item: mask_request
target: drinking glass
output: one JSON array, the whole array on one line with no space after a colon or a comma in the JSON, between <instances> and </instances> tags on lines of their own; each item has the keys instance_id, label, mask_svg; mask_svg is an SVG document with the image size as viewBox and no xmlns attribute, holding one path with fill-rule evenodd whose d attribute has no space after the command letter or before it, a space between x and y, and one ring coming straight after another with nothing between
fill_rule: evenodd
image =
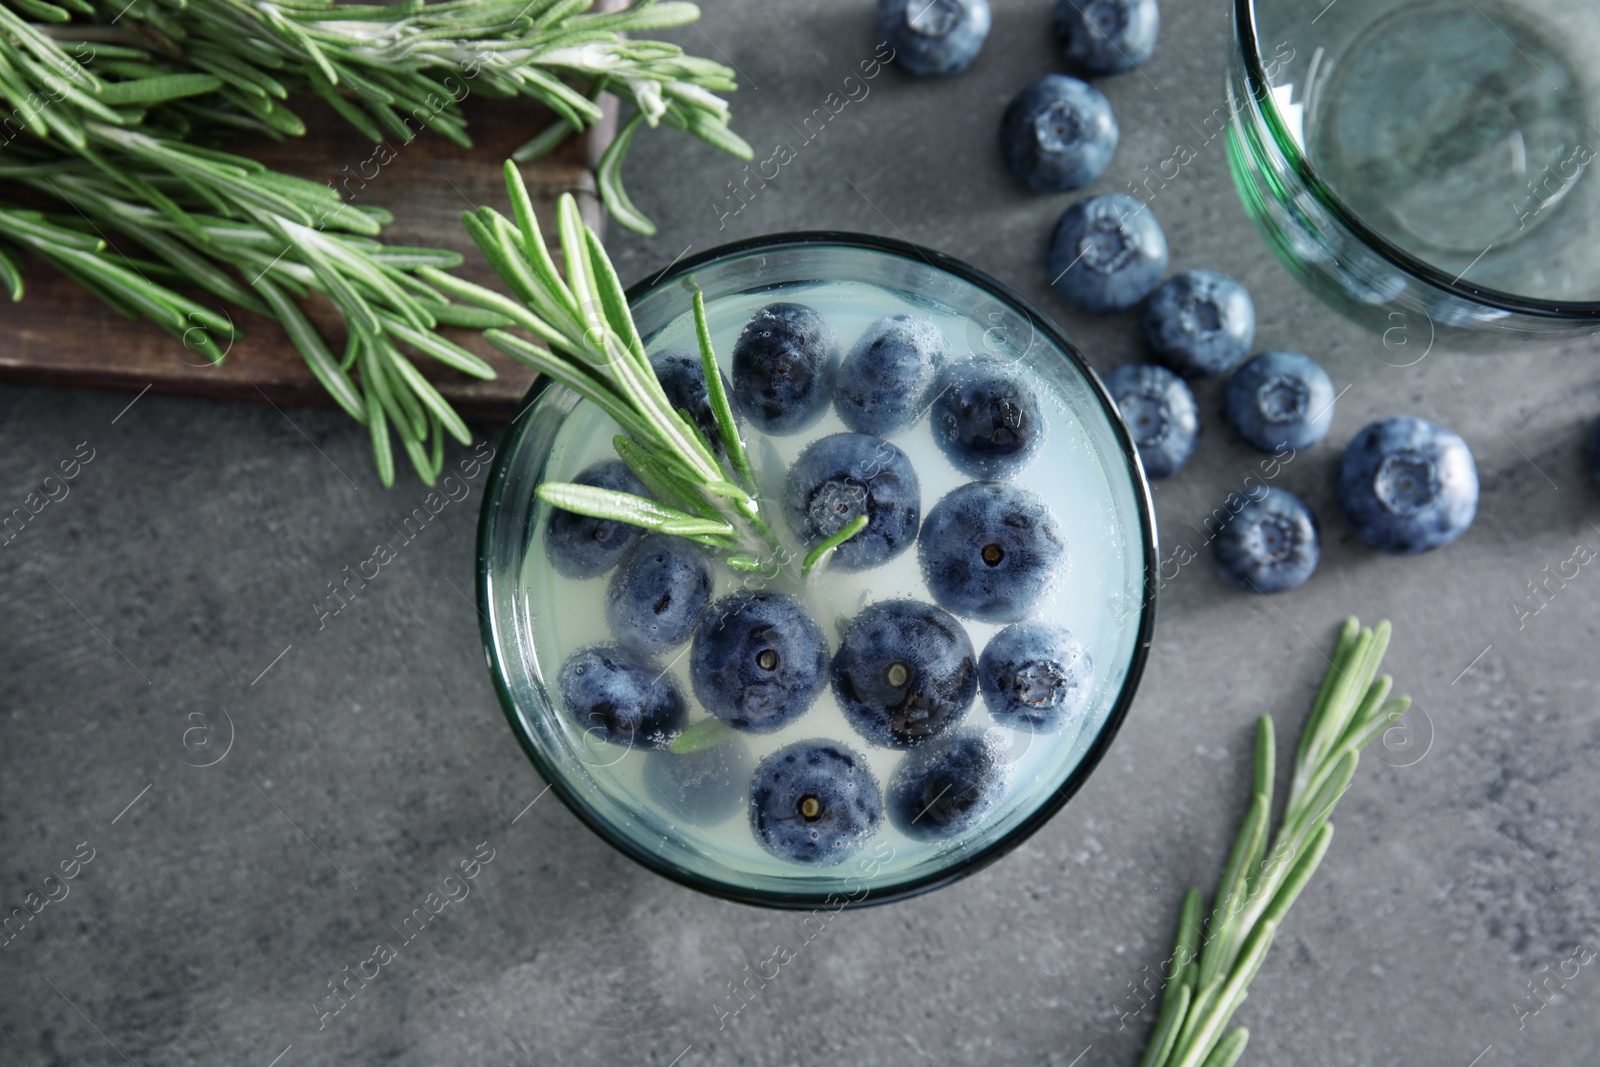
<instances>
[{"instance_id":1,"label":"drinking glass","mask_svg":"<svg viewBox=\"0 0 1600 1067\"><path fill-rule=\"evenodd\" d=\"M1397 339L1425 327L1440 342L1479 349L1526 341L1556 340L1600 329L1600 177L1592 172L1600 141L1599 10L1585 0L1235 0L1236 43L1228 74L1229 163L1247 209L1287 268L1337 308Z\"/></svg>"},{"instance_id":2,"label":"drinking glass","mask_svg":"<svg viewBox=\"0 0 1600 1067\"><path fill-rule=\"evenodd\" d=\"M606 642L606 579L571 580L553 572L543 537L551 509L533 493L539 482L569 480L585 466L609 455L616 426L600 409L563 386L537 381L506 433L486 490L478 534L478 591L486 656L501 704L517 740L554 793L597 834L637 862L685 885L730 899L790 908L844 907L895 899L948 883L992 861L1020 843L1066 803L1104 754L1128 710L1145 662L1154 610L1156 536L1148 490L1134 447L1115 405L1075 346L1038 311L996 281L938 252L880 238L831 232L769 236L721 248L673 265L627 293L646 350L693 347L692 290L703 292L713 337L733 337L754 309L776 301L802 301L830 314L846 350L863 324L898 308L939 321L955 358L978 354L1022 364L1045 389L1040 404L1050 454L1014 477L1072 507L1054 506L1071 554L1050 606L1092 657L1093 680L1069 729L1037 733L997 728L978 696L959 728L991 734L1010 771L1011 789L978 824L932 844L899 834L885 817L865 848L835 866L813 866L775 858L757 847L750 821L751 761L801 736L837 737L861 754L879 783L887 784L906 754L849 734L826 689L811 709L777 735L737 733L729 801L704 816L652 791L649 778L675 753L614 742L585 729L561 708L556 676L566 658L583 645ZM836 620L880 599L926 595L913 548L876 570L822 574L842 608L809 609L836 648ZM924 514L956 478L924 421L890 437L918 468ZM777 449L799 450L812 435L752 439L751 458L762 486L783 485ZM688 646L660 655L659 669L692 694ZM997 627L965 622L975 654ZM718 577L717 597L738 586L730 569ZM731 344L718 343L718 358L728 367ZM838 416L829 413L816 433L828 433Z\"/></svg>"}]
</instances>

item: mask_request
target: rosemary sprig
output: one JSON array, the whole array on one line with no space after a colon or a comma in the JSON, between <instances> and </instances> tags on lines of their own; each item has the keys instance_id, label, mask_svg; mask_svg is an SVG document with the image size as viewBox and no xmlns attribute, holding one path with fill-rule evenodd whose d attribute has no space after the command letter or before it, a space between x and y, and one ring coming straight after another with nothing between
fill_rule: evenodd
<instances>
[{"instance_id":1,"label":"rosemary sprig","mask_svg":"<svg viewBox=\"0 0 1600 1067\"><path fill-rule=\"evenodd\" d=\"M1364 630L1353 616L1345 621L1330 667L1300 738L1288 800L1277 832L1268 848L1275 751L1273 720L1267 715L1258 720L1254 767L1253 800L1231 852L1210 915L1202 921L1203 901L1200 889L1191 889L1185 899L1161 1009L1140 1067L1231 1067L1243 1053L1249 1034L1244 1027L1223 1034L1260 967L1287 912L1319 865L1332 839L1331 811L1353 777L1360 750L1407 711L1410 697L1389 698L1392 678L1375 676L1391 635L1388 621Z\"/></svg>"},{"instance_id":2,"label":"rosemary sprig","mask_svg":"<svg viewBox=\"0 0 1600 1067\"><path fill-rule=\"evenodd\" d=\"M437 332L436 326L503 327L511 318L454 303L422 271L438 276L461 261L452 251L386 246L377 239L392 217L379 208L345 205L333 188L282 174L211 146L223 134L244 128L282 137L306 132L287 99L319 95L368 137L409 140L426 127L468 145L457 103L471 92L540 98L560 117L522 153L528 158L601 118L600 93L610 90L638 108L597 167L602 198L625 225L650 230L619 184L622 158L639 123L680 127L746 159L750 149L727 129L728 106L714 93L733 89L732 72L666 44L622 36L682 24L699 17L693 4L641 1L620 13L586 14L591 0L410 0L390 7L317 0L137 0L130 6L86 0L0 0L0 114L9 114L0 144L0 180L54 202L42 213L0 201L0 284L13 300L23 299L22 254L31 252L62 270L124 315L149 318L213 360L222 360L239 330L229 309L206 309L179 290L204 289L236 308L276 318L335 402L370 429L380 479L393 483L393 433L424 480L431 483L442 463L444 434L467 441L465 424L411 362L417 353L476 377L494 377L489 365ZM330 300L346 327L342 358L300 307L312 292Z\"/></svg>"},{"instance_id":3,"label":"rosemary sprig","mask_svg":"<svg viewBox=\"0 0 1600 1067\"><path fill-rule=\"evenodd\" d=\"M488 206L463 214L463 225L516 300L427 267L419 273L444 292L511 320L544 343L538 344L500 328L484 333L493 345L599 405L624 431L614 441L617 453L658 499L567 483L542 483L535 493L552 506L686 537L723 552L731 567L759 571L784 548L767 522L750 463L722 388L701 293L693 294L693 312L701 357L724 460L686 414L672 407L651 366L611 262L595 234L581 223L573 197L564 194L558 206L559 240L567 277L556 271L515 162L506 161L505 177L515 223Z\"/></svg>"},{"instance_id":4,"label":"rosemary sprig","mask_svg":"<svg viewBox=\"0 0 1600 1067\"><path fill-rule=\"evenodd\" d=\"M472 145L458 103L472 92L502 98L529 96L548 106L557 119L513 156L524 163L557 147L567 136L602 120L601 91L617 96L634 110L597 166L598 190L609 211L625 226L650 235L656 228L627 198L620 179L621 164L639 124L680 128L741 159L752 158L750 146L728 128L729 105L717 94L736 90L732 69L685 53L676 45L626 36L686 25L700 18L695 4L641 0L618 12L590 13L593 0L459 0L373 5L339 3L334 0L136 0L117 21L131 30L121 41L154 49L154 59L172 60L217 79L216 96L268 135L300 135L305 125L285 101L295 96L320 96L372 141L412 139L422 128L433 129L465 148ZM96 5L97 21L109 22L124 9L120 0ZM55 35L72 40L70 28L60 27Z\"/></svg>"}]
</instances>

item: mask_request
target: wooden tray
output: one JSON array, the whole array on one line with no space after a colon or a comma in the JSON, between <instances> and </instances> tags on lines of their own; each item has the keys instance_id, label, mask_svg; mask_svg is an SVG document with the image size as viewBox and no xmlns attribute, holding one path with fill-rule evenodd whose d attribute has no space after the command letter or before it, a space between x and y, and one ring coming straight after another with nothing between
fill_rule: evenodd
<instances>
[{"instance_id":1,"label":"wooden tray","mask_svg":"<svg viewBox=\"0 0 1600 1067\"><path fill-rule=\"evenodd\" d=\"M333 406L276 321L227 307L240 332L222 364L215 365L148 321L130 322L35 256L25 267L26 296L19 305L0 299L0 380L69 386L155 391L290 405ZM396 221L382 235L391 243L453 249L467 257L461 276L503 290L459 223L462 211L487 203L509 214L501 166L511 152L551 122L553 115L534 101L467 97L462 104L474 148L465 150L428 131L407 145L387 142L395 157L380 169L376 162L387 157L320 101L295 100L294 106L312 132L282 143L242 139L229 149L299 177L343 185L351 202L376 204L393 212ZM606 120L522 169L545 233L555 234L555 203L562 192L573 192L586 222L599 232L602 217L593 170L615 130L615 101L607 97ZM507 419L535 376L532 370L501 355L472 330L445 329L445 334L489 361L499 376L490 382L467 377L424 356L417 366L464 415ZM332 307L316 297L308 310L338 353L344 335ZM206 306L225 307L219 299L204 292L190 294ZM362 186L362 174L377 174Z\"/></svg>"}]
</instances>

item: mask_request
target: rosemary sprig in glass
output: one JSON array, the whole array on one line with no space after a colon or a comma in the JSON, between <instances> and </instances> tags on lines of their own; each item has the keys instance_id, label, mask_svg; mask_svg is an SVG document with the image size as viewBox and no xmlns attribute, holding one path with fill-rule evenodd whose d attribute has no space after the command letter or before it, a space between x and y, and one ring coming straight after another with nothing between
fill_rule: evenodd
<instances>
[{"instance_id":1,"label":"rosemary sprig in glass","mask_svg":"<svg viewBox=\"0 0 1600 1067\"><path fill-rule=\"evenodd\" d=\"M513 300L440 271L424 268L419 274L442 291L504 317L533 334L541 345L500 328L484 334L496 347L600 406L623 430L612 441L619 456L657 499L570 483L546 482L536 487L537 496L555 507L689 538L721 552L731 568L756 572L794 562L771 525L721 382L706 317L703 295L696 289L692 299L697 340L721 452L704 438L689 414L672 408L649 362L613 266L595 234L583 225L571 195L561 197L558 214L559 239L566 277L556 270L515 162L506 161L505 176L515 222L487 206L463 215L463 223L480 250L517 299ZM800 562L801 573L810 573L835 547L866 526L864 515Z\"/></svg>"},{"instance_id":2,"label":"rosemary sprig in glass","mask_svg":"<svg viewBox=\"0 0 1600 1067\"><path fill-rule=\"evenodd\" d=\"M1139 1067L1232 1067L1244 1051L1249 1031L1242 1027L1223 1034L1263 961L1286 914L1319 865L1332 839L1331 811L1352 780L1360 750L1402 716L1410 705L1409 697L1390 698L1392 678L1375 676L1391 636L1388 621L1364 630L1353 616L1345 621L1334 656L1301 736L1283 819L1269 845L1275 752L1273 721L1268 715L1257 721L1253 800L1231 852L1210 915L1204 917L1201 890L1191 889L1185 900L1157 1023Z\"/></svg>"}]
</instances>

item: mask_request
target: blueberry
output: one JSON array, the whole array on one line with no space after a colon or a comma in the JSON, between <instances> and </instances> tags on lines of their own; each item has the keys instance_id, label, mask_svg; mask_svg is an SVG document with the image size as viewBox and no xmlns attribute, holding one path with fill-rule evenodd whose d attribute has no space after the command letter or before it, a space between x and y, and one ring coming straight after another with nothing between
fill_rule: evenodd
<instances>
[{"instance_id":1,"label":"blueberry","mask_svg":"<svg viewBox=\"0 0 1600 1067\"><path fill-rule=\"evenodd\" d=\"M1115 74L1133 70L1148 60L1154 49L1159 30L1159 10L1157 0L1058 0L1054 18L1056 30L1067 62L1077 69L1098 74Z\"/></svg>"},{"instance_id":2,"label":"blueberry","mask_svg":"<svg viewBox=\"0 0 1600 1067\"><path fill-rule=\"evenodd\" d=\"M1176 473L1189 461L1195 449L1200 429L1198 406L1188 385L1170 370L1152 363L1121 366L1105 378L1104 383L1116 404L1135 444L1146 474L1150 479L1161 479Z\"/></svg>"},{"instance_id":3,"label":"blueberry","mask_svg":"<svg viewBox=\"0 0 1600 1067\"><path fill-rule=\"evenodd\" d=\"M1221 575L1241 590L1268 593L1295 588L1303 584L1315 570L1320 557L1320 529L1314 514L1301 498L1286 490L1267 487L1253 500L1246 496L1244 505L1221 527L1213 542L1214 560Z\"/></svg>"},{"instance_id":4,"label":"blueberry","mask_svg":"<svg viewBox=\"0 0 1600 1067\"><path fill-rule=\"evenodd\" d=\"M1187 378L1224 373L1244 359L1254 338L1255 320L1253 304L1246 290L1235 280L1213 271L1188 270L1169 278L1151 297L1144 316L1144 331L1153 348L1171 368Z\"/></svg>"},{"instance_id":5,"label":"blueberry","mask_svg":"<svg viewBox=\"0 0 1600 1067\"><path fill-rule=\"evenodd\" d=\"M666 535L652 535L640 541L613 576L607 590L606 617L612 632L620 643L647 655L662 652L687 640L705 612L712 592L712 574L705 554L692 542Z\"/></svg>"},{"instance_id":6,"label":"blueberry","mask_svg":"<svg viewBox=\"0 0 1600 1067\"><path fill-rule=\"evenodd\" d=\"M599 576L615 565L623 555L643 534L643 528L615 520L596 518L552 507L545 532L545 544L548 557L558 573L568 578L585 579ZM572 479L573 483L648 497L650 492L621 460L608 460L591 465Z\"/></svg>"},{"instance_id":7,"label":"blueberry","mask_svg":"<svg viewBox=\"0 0 1600 1067\"><path fill-rule=\"evenodd\" d=\"M852 430L886 436L915 423L925 409L937 375L949 357L949 345L936 323L923 316L900 314L876 320L848 352L838 370L833 405L841 420Z\"/></svg>"},{"instance_id":8,"label":"blueberry","mask_svg":"<svg viewBox=\"0 0 1600 1067\"><path fill-rule=\"evenodd\" d=\"M750 817L753 834L764 849L778 858L818 866L829 866L842 862L860 848L882 822L883 805L878 785L863 757L846 746L833 741L809 740L789 744L760 761L750 791Z\"/></svg>"},{"instance_id":9,"label":"blueberry","mask_svg":"<svg viewBox=\"0 0 1600 1067\"><path fill-rule=\"evenodd\" d=\"M1108 101L1099 91L1078 79L1051 73L1021 91L1006 108L1000 130L1002 152L1015 175L1036 191L1057 192L1079 188L1095 181L1108 166L1118 142L1118 127Z\"/></svg>"},{"instance_id":10,"label":"blueberry","mask_svg":"<svg viewBox=\"0 0 1600 1067\"><path fill-rule=\"evenodd\" d=\"M1010 477L1032 461L1043 440L1046 426L1035 394L1018 368L999 360L978 357L948 367L940 376L936 397L930 413L931 430L938 445L954 466L969 476L984 478Z\"/></svg>"},{"instance_id":11,"label":"blueberry","mask_svg":"<svg viewBox=\"0 0 1600 1067\"><path fill-rule=\"evenodd\" d=\"M645 762L644 779L648 792L670 813L677 814L698 825L710 825L721 822L736 813L744 804L755 760L746 742L738 736L730 736L713 745L686 754L669 750L650 754Z\"/></svg>"},{"instance_id":12,"label":"blueberry","mask_svg":"<svg viewBox=\"0 0 1600 1067\"><path fill-rule=\"evenodd\" d=\"M1060 732L1086 709L1093 682L1093 664L1084 646L1063 626L1043 621L1028 621L1012 624L994 636L985 647L979 662L979 688L991 716L1002 726L1039 733Z\"/></svg>"},{"instance_id":13,"label":"blueberry","mask_svg":"<svg viewBox=\"0 0 1600 1067\"><path fill-rule=\"evenodd\" d=\"M1228 420L1248 443L1265 452L1297 451L1310 446L1325 437L1333 418L1335 394L1329 375L1314 360L1302 354L1285 351L1267 351L1248 360L1230 377L1225 396L1225 409Z\"/></svg>"},{"instance_id":14,"label":"blueberry","mask_svg":"<svg viewBox=\"0 0 1600 1067\"><path fill-rule=\"evenodd\" d=\"M623 649L607 646L594 646L580 650L569 657L558 672L557 685L563 706L573 721L587 732L617 744L657 748L665 747L683 726L687 715L686 702L671 676L639 660Z\"/></svg>"},{"instance_id":15,"label":"blueberry","mask_svg":"<svg viewBox=\"0 0 1600 1067\"><path fill-rule=\"evenodd\" d=\"M721 433L712 409L700 354L685 350L666 350L651 356L650 363L673 409L687 411L693 422L712 445L714 451L721 455ZM737 426L742 421L734 403L731 385L725 375L719 375Z\"/></svg>"},{"instance_id":16,"label":"blueberry","mask_svg":"<svg viewBox=\"0 0 1600 1067\"><path fill-rule=\"evenodd\" d=\"M818 312L808 306L791 303L777 303L759 310L746 324L734 346L732 366L733 393L743 414L761 431L774 435L793 434L816 422L826 410L839 350L833 329Z\"/></svg>"},{"instance_id":17,"label":"blueberry","mask_svg":"<svg viewBox=\"0 0 1600 1067\"><path fill-rule=\"evenodd\" d=\"M880 565L912 546L922 516L919 481L906 453L882 438L867 434L841 433L817 439L804 449L789 470L783 491L784 513L791 528L809 548L815 546L864 513L869 525L835 549L830 565L845 570L861 570Z\"/></svg>"},{"instance_id":18,"label":"blueberry","mask_svg":"<svg viewBox=\"0 0 1600 1067\"><path fill-rule=\"evenodd\" d=\"M1003 795L1006 783L1006 766L981 732L971 730L954 733L908 755L896 769L887 786L887 808L891 823L910 838L929 841L952 837L977 825Z\"/></svg>"},{"instance_id":19,"label":"blueberry","mask_svg":"<svg viewBox=\"0 0 1600 1067\"><path fill-rule=\"evenodd\" d=\"M732 726L758 733L774 731L805 712L826 683L827 645L822 631L794 598L783 594L741 591L714 603L696 630L691 650L691 678L695 694L707 711Z\"/></svg>"},{"instance_id":20,"label":"blueberry","mask_svg":"<svg viewBox=\"0 0 1600 1067\"><path fill-rule=\"evenodd\" d=\"M920 77L943 77L959 74L967 68L979 52L990 29L991 14L988 0L878 0L875 34L894 49L894 61L910 73Z\"/></svg>"},{"instance_id":21,"label":"blueberry","mask_svg":"<svg viewBox=\"0 0 1600 1067\"><path fill-rule=\"evenodd\" d=\"M923 576L936 602L953 613L986 622L1011 622L1026 617L1044 597L1067 562L1067 545L1059 526L1042 499L1027 489L1001 482L972 482L957 488L940 500L928 514L918 538Z\"/></svg>"},{"instance_id":22,"label":"blueberry","mask_svg":"<svg viewBox=\"0 0 1600 1067\"><path fill-rule=\"evenodd\" d=\"M1165 235L1145 203L1121 194L1107 194L1084 199L1065 210L1058 223L1049 249L1048 266L1053 285L1066 300L1084 310L1101 314L1134 306L1155 288L1166 268L1168 256Z\"/></svg>"},{"instance_id":23,"label":"blueberry","mask_svg":"<svg viewBox=\"0 0 1600 1067\"><path fill-rule=\"evenodd\" d=\"M833 691L848 721L872 743L892 747L909 747L941 735L964 716L976 693L977 679L974 649L963 625L946 611L914 600L890 600L872 604L849 622L831 668Z\"/></svg>"},{"instance_id":24,"label":"blueberry","mask_svg":"<svg viewBox=\"0 0 1600 1067\"><path fill-rule=\"evenodd\" d=\"M1468 529L1477 509L1479 487L1475 463L1467 443L1456 433L1420 418L1399 416L1370 424L1353 439L1343 456L1337 495L1346 520L1363 541L1380 550L1407 556L1447 545Z\"/></svg>"}]
</instances>

